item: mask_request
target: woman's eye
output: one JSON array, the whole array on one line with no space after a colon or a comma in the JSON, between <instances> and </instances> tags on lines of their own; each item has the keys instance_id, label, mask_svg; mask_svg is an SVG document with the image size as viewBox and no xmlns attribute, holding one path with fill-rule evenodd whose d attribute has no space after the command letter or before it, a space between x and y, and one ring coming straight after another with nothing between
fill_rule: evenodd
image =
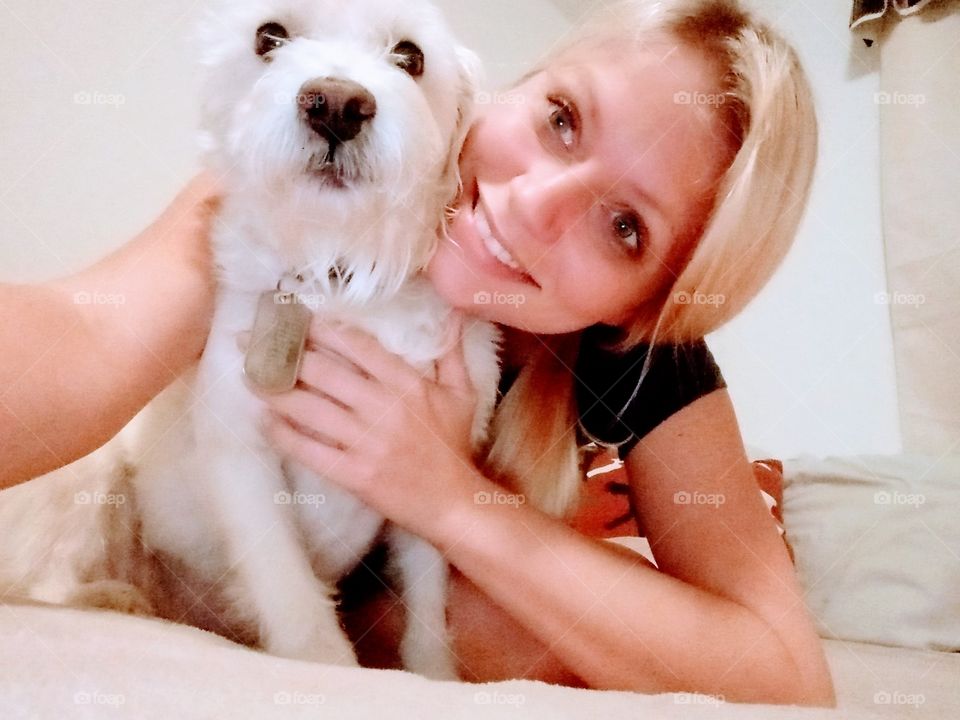
<instances>
[{"instance_id":1,"label":"woman's eye","mask_svg":"<svg viewBox=\"0 0 960 720\"><path fill-rule=\"evenodd\" d=\"M272 51L280 47L289 40L289 33L283 26L275 22L269 22L260 26L256 32L255 45L255 53L264 60L268 62L271 58L267 55Z\"/></svg>"},{"instance_id":2,"label":"woman's eye","mask_svg":"<svg viewBox=\"0 0 960 720\"><path fill-rule=\"evenodd\" d=\"M627 212L618 212L613 215L612 222L612 227L615 239L627 248L630 252L635 252L639 250L643 239L644 225L642 220L633 213Z\"/></svg>"},{"instance_id":3,"label":"woman's eye","mask_svg":"<svg viewBox=\"0 0 960 720\"><path fill-rule=\"evenodd\" d=\"M560 98L548 98L549 103L554 109L550 115L548 121L551 128L566 148L570 148L574 145L579 124L576 108L567 100Z\"/></svg>"}]
</instances>

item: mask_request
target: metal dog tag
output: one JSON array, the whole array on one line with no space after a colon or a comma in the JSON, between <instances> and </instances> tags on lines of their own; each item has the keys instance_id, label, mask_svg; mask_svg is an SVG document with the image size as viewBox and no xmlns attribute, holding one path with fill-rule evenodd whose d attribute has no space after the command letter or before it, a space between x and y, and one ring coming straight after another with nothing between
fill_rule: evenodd
<instances>
[{"instance_id":1,"label":"metal dog tag","mask_svg":"<svg viewBox=\"0 0 960 720\"><path fill-rule=\"evenodd\" d=\"M273 291L263 293L259 298L257 310L243 369L245 375L251 383L263 392L278 393L289 391L295 386L312 316L310 309L297 301L295 294Z\"/></svg>"}]
</instances>

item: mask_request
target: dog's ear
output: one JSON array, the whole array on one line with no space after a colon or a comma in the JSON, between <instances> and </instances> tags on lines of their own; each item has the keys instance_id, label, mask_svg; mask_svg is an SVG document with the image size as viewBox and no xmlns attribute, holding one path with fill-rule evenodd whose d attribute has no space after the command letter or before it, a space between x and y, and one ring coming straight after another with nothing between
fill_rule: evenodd
<instances>
[{"instance_id":1,"label":"dog's ear","mask_svg":"<svg viewBox=\"0 0 960 720\"><path fill-rule=\"evenodd\" d=\"M482 73L482 64L478 55L465 47L458 46L456 50L458 67L457 108L457 123L452 142L451 149L444 174L444 186L458 194L461 188L461 180L459 172L459 164L460 154L466 137L474 119L474 111L477 89L480 85Z\"/></svg>"}]
</instances>

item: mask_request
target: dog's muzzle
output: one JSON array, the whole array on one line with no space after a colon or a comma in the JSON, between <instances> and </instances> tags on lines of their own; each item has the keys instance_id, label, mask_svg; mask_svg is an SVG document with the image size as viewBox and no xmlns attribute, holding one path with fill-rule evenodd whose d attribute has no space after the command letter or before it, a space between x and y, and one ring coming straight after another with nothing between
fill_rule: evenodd
<instances>
[{"instance_id":1,"label":"dog's muzzle","mask_svg":"<svg viewBox=\"0 0 960 720\"><path fill-rule=\"evenodd\" d=\"M353 81L334 78L323 78L309 81L302 86L297 98L304 122L328 143L327 162L332 162L337 147L355 138L362 130L364 125L375 117L377 109L376 99L366 88Z\"/></svg>"}]
</instances>

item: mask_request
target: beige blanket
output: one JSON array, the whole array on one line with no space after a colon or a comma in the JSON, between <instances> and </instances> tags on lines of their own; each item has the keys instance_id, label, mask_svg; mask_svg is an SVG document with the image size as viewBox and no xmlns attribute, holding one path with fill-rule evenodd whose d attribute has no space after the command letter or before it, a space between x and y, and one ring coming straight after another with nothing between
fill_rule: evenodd
<instances>
[{"instance_id":1,"label":"beige blanket","mask_svg":"<svg viewBox=\"0 0 960 720\"><path fill-rule=\"evenodd\" d=\"M538 718L686 718L777 720L781 718L960 718L960 654L910 650L829 640L824 642L840 700L836 711L726 703L715 697L680 694L642 695L623 692L580 690L527 681L515 681L481 685L431 681L405 672L331 667L269 657L193 628L110 613L28 605L0 605L0 718L177 718L394 718L441 719L485 717Z\"/></svg>"}]
</instances>

